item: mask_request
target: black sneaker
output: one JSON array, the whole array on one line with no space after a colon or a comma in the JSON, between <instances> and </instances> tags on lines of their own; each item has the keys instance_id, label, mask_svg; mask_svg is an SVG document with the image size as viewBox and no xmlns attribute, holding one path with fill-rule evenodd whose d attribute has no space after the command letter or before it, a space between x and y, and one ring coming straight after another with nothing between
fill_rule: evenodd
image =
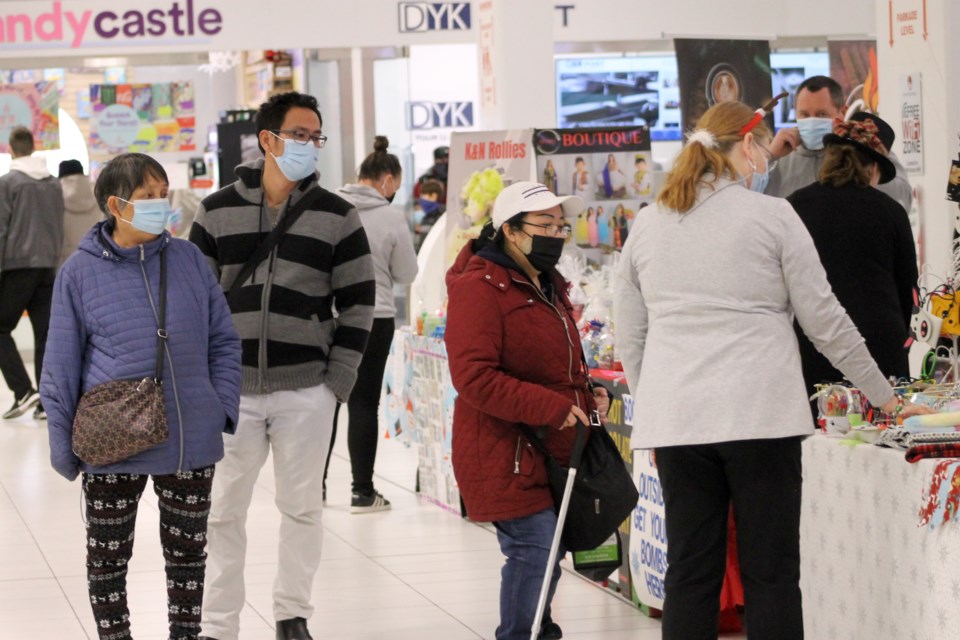
<instances>
[{"instance_id":1,"label":"black sneaker","mask_svg":"<svg viewBox=\"0 0 960 640\"><path fill-rule=\"evenodd\" d=\"M39 393L34 389L30 389L25 395L15 401L12 407L8 411L3 414L2 418L6 420L17 418L25 413L40 401Z\"/></svg>"},{"instance_id":2,"label":"black sneaker","mask_svg":"<svg viewBox=\"0 0 960 640\"><path fill-rule=\"evenodd\" d=\"M33 419L39 421L43 421L47 420L47 414L43 408L42 404L38 403L35 408L33 414Z\"/></svg>"},{"instance_id":3,"label":"black sneaker","mask_svg":"<svg viewBox=\"0 0 960 640\"><path fill-rule=\"evenodd\" d=\"M541 631L538 637L538 640L560 640L563 636L561 627L553 621L544 623L541 627Z\"/></svg>"},{"instance_id":4,"label":"black sneaker","mask_svg":"<svg viewBox=\"0 0 960 640\"><path fill-rule=\"evenodd\" d=\"M351 495L351 514L367 513L389 510L391 507L391 503L375 490L369 493L363 492L353 492Z\"/></svg>"}]
</instances>

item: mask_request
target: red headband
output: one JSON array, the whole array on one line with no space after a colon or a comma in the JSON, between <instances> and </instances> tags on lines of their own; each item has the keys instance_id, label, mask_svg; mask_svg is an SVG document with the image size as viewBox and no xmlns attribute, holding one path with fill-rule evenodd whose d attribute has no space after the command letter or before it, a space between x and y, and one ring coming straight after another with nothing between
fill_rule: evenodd
<instances>
[{"instance_id":1,"label":"red headband","mask_svg":"<svg viewBox=\"0 0 960 640\"><path fill-rule=\"evenodd\" d=\"M767 114L769 114L778 103L782 99L790 95L786 92L781 92L770 101L760 108L756 110L749 122L740 129L739 134L742 137L753 130Z\"/></svg>"}]
</instances>

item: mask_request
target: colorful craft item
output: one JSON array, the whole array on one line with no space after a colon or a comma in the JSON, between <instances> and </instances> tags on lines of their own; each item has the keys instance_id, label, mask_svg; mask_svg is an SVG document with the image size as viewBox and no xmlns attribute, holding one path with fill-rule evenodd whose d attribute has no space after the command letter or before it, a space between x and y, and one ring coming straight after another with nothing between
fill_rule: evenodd
<instances>
[{"instance_id":1,"label":"colorful craft item","mask_svg":"<svg viewBox=\"0 0 960 640\"><path fill-rule=\"evenodd\" d=\"M960 425L960 411L952 411L950 412L913 416L904 420L904 426L912 428L922 428L955 427Z\"/></svg>"},{"instance_id":2,"label":"colorful craft item","mask_svg":"<svg viewBox=\"0 0 960 640\"><path fill-rule=\"evenodd\" d=\"M932 530L952 519L956 520L957 512L960 505L960 460L941 461L935 467L929 489L924 493L919 514L920 519L919 526L929 526Z\"/></svg>"}]
</instances>

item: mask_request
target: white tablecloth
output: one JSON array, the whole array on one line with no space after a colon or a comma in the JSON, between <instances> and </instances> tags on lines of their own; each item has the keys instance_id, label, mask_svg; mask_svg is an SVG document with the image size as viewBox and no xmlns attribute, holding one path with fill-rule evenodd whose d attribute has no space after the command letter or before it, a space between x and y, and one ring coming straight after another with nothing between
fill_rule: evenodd
<instances>
[{"instance_id":1,"label":"white tablecloth","mask_svg":"<svg viewBox=\"0 0 960 640\"><path fill-rule=\"evenodd\" d=\"M918 526L923 491L929 486L936 460L925 460L909 465L901 452L864 444L852 448L819 434L803 442L804 477L801 528L801 576L806 637L816 640L955 640L960 638L960 521L951 520L936 529Z\"/></svg>"}]
</instances>

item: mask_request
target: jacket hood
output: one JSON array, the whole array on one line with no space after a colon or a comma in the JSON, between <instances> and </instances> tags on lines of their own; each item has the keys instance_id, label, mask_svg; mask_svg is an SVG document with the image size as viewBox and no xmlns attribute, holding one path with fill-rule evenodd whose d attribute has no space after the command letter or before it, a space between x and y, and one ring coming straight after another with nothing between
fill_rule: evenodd
<instances>
[{"instance_id":1,"label":"jacket hood","mask_svg":"<svg viewBox=\"0 0 960 640\"><path fill-rule=\"evenodd\" d=\"M477 270L482 270L490 274L495 269L505 276L511 271L527 280L528 277L519 265L499 247L492 241L471 240L463 247L454 263L447 272L446 283L448 288L455 284L457 280L465 275Z\"/></svg>"},{"instance_id":2,"label":"jacket hood","mask_svg":"<svg viewBox=\"0 0 960 640\"><path fill-rule=\"evenodd\" d=\"M93 185L91 181L87 176L80 174L76 174L60 179L64 197L65 211L71 214L85 214L98 207L94 193Z\"/></svg>"},{"instance_id":3,"label":"jacket hood","mask_svg":"<svg viewBox=\"0 0 960 640\"><path fill-rule=\"evenodd\" d=\"M234 171L238 179L236 186L238 194L249 202L255 204L261 204L263 197L262 179L265 163L265 159L260 159L239 165ZM291 194L290 202L295 203L305 193L318 186L319 172L314 172L314 174L300 181L297 186Z\"/></svg>"},{"instance_id":4,"label":"jacket hood","mask_svg":"<svg viewBox=\"0 0 960 640\"><path fill-rule=\"evenodd\" d=\"M39 156L25 156L13 160L10 167L11 171L18 171L23 173L35 180L41 180L52 176L47 167L46 159Z\"/></svg>"},{"instance_id":5,"label":"jacket hood","mask_svg":"<svg viewBox=\"0 0 960 640\"><path fill-rule=\"evenodd\" d=\"M471 278L474 272L483 271L487 280L502 282L509 288L513 277L519 277L529 281L529 277L516 262L493 242L484 242L474 240L468 242L459 253L454 263L448 270L446 276L446 285L448 289L456 285L461 278ZM571 285L554 269L549 275L548 285L552 285L555 291L564 293L564 306L569 306L565 298ZM545 274L541 274L541 280Z\"/></svg>"},{"instance_id":6,"label":"jacket hood","mask_svg":"<svg viewBox=\"0 0 960 640\"><path fill-rule=\"evenodd\" d=\"M367 185L355 184L349 184L337 190L337 194L352 204L360 211L372 209L381 207L390 206L390 202L375 189Z\"/></svg>"},{"instance_id":7,"label":"jacket hood","mask_svg":"<svg viewBox=\"0 0 960 640\"><path fill-rule=\"evenodd\" d=\"M446 285L448 289L464 274L470 261L475 255L473 241L468 241L463 247L459 253L452 266L448 269L445 280Z\"/></svg>"},{"instance_id":8,"label":"jacket hood","mask_svg":"<svg viewBox=\"0 0 960 640\"><path fill-rule=\"evenodd\" d=\"M119 262L135 262L140 260L140 246L129 248L119 247L112 238L112 234L115 224L111 218L97 223L87 232L81 240L78 249L99 258ZM169 231L165 231L158 238L143 245L144 254L148 258L156 254L169 242L171 237Z\"/></svg>"}]
</instances>

